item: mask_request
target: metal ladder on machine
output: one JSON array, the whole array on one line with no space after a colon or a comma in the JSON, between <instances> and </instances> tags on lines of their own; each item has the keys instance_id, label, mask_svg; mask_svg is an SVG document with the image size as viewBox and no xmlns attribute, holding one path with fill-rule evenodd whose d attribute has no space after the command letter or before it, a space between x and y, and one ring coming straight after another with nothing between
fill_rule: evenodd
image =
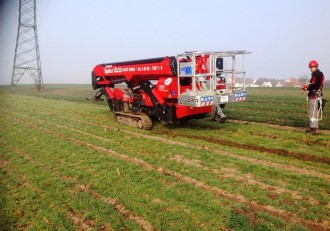
<instances>
[{"instance_id":1,"label":"metal ladder on machine","mask_svg":"<svg viewBox=\"0 0 330 231\"><path fill-rule=\"evenodd\" d=\"M178 103L181 105L196 107L225 104L231 102L243 101L246 97L246 92L245 88L246 82L245 78L246 70L246 54L251 53L244 50L242 51L203 52L199 52L195 51L191 52L186 52L177 56L178 78ZM220 78L226 80L225 88L221 89L218 88ZM236 83L236 78L242 77L242 85L238 86ZM191 88L184 87L184 85L188 80L191 84ZM239 64L241 68L237 69L237 64ZM186 90L181 92L181 88Z\"/></svg>"}]
</instances>

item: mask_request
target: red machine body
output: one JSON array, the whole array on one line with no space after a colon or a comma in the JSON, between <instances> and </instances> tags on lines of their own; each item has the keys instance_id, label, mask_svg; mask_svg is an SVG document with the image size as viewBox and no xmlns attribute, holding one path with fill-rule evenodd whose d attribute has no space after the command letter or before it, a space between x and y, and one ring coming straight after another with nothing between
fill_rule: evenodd
<instances>
[{"instance_id":1,"label":"red machine body","mask_svg":"<svg viewBox=\"0 0 330 231\"><path fill-rule=\"evenodd\" d=\"M153 116L165 124L179 123L181 120L204 117L211 112L214 105L213 101L207 104L189 105L200 98L182 98L180 103L177 98L181 93L195 91L202 88L201 82L196 81L195 76L180 76L178 66L183 62L185 71L191 68L196 75L205 75L205 82L215 78L210 71L210 55L206 54L194 55L190 57L182 58L171 56L149 59L121 62L108 63L96 65L93 69L92 74L92 86L94 90L100 89L94 98L99 98L104 94L111 111L115 114L118 122L133 125L143 129L150 129L152 125L151 119ZM217 77L212 90L217 91L226 89L225 77ZM194 63L190 68L187 64Z\"/></svg>"}]
</instances>

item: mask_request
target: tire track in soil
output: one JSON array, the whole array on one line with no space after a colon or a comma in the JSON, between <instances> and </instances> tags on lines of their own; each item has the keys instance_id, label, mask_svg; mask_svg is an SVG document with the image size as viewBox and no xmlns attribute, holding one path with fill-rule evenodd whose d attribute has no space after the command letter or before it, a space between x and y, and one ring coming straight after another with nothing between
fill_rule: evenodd
<instances>
[{"instance_id":1,"label":"tire track in soil","mask_svg":"<svg viewBox=\"0 0 330 231\"><path fill-rule=\"evenodd\" d=\"M304 133L305 133L305 128L297 127L292 127L288 126L271 124L263 123L251 122L247 121L243 121L228 119L227 121L232 123L239 124L244 124L248 125L249 124L263 126L279 129L286 131L298 131ZM180 125L178 126L185 127L190 127L192 126L209 130L220 130L223 128L219 127L210 125L200 124L194 122L190 122L192 123ZM330 145L323 141L317 140L311 140L305 141L299 141L310 146L315 145L325 145L327 146ZM282 138L281 137L274 135L260 134L256 132L250 132L248 133L255 136L264 137L266 136L272 139ZM322 130L321 134L322 133L326 134L330 134L330 130Z\"/></svg>"},{"instance_id":2,"label":"tire track in soil","mask_svg":"<svg viewBox=\"0 0 330 231\"><path fill-rule=\"evenodd\" d=\"M296 214L268 205L259 204L259 203L255 201L251 201L247 199L241 195L237 195L233 194L221 189L208 185L203 182L193 178L189 177L168 169L156 166L145 161L140 159L122 154L112 150L82 141L76 139L57 132L47 128L41 127L29 122L27 122L17 118L12 118L12 119L30 126L38 130L55 136L79 145L87 147L92 150L94 150L119 159L127 161L131 163L136 164L148 170L153 170L163 174L171 176L181 182L190 184L204 191L213 193L214 197L220 198L224 197L228 199L236 202L246 206L252 210L256 212L262 212L267 213L280 218L286 221L286 222L295 224L296 223L301 224L313 230L326 230L330 225L330 221L324 221L319 223L306 220L299 217Z\"/></svg>"},{"instance_id":3,"label":"tire track in soil","mask_svg":"<svg viewBox=\"0 0 330 231\"><path fill-rule=\"evenodd\" d=\"M262 189L269 191L269 196L272 197L275 195L280 195L284 193L287 193L291 195L293 199L301 200L306 199L310 203L314 205L319 205L320 203L318 200L310 196L306 197L301 196L300 193L296 191L283 188L282 187L269 185L263 182L254 179L252 174L246 174L243 176L238 176L238 174L237 169L233 168L225 169L226 168L219 169L221 170L215 169L211 169L207 167L202 165L199 160L197 160L187 159L186 157L179 155L177 155L171 159L177 162L189 166L193 166L200 169L210 172L222 178L231 178L238 182L239 183L243 183L249 185L256 185L260 187Z\"/></svg>"},{"instance_id":4,"label":"tire track in soil","mask_svg":"<svg viewBox=\"0 0 330 231\"><path fill-rule=\"evenodd\" d=\"M309 146L317 145L318 146L323 146L330 147L330 139L329 141L313 140L299 140L298 139L299 143L303 143ZM250 132L248 133L254 136L265 138L266 137L270 139L283 139L283 138L277 135L264 133L252 132ZM297 140L295 140L289 137L284 138L287 140L293 141L297 143L298 143Z\"/></svg>"},{"instance_id":5,"label":"tire track in soil","mask_svg":"<svg viewBox=\"0 0 330 231\"><path fill-rule=\"evenodd\" d=\"M210 143L219 144L219 143L222 145L236 148L245 149L262 152L279 155L287 157L289 157L297 159L301 161L309 161L322 163L326 164L330 164L330 158L326 157L322 157L310 155L308 154L289 151L285 149L274 149L260 146L252 144L245 144L226 140L218 138L206 137L201 136L197 135L175 134L168 131L163 131L165 132L154 132L157 134L162 134L167 133L167 135L173 137L178 138L182 137L197 140L205 141Z\"/></svg>"},{"instance_id":6,"label":"tire track in soil","mask_svg":"<svg viewBox=\"0 0 330 231\"><path fill-rule=\"evenodd\" d=\"M183 156L179 157L177 155L177 157L173 159L178 162L197 167L213 173L214 174L219 175L223 175L224 177L228 177L232 178L237 181L243 183L241 182L246 183L250 185L258 185L259 187L268 191L270 191L270 196L282 194L286 192L290 194L294 199L302 199L304 198L298 194L300 193L299 192L283 188L276 186L272 186L256 180L252 178L251 174L245 177L239 177L235 174L223 174L218 170L214 169L210 169L198 163L198 160L192 161L193 160L184 159ZM69 129L80 134L91 136L96 139L107 142L112 142L112 140L107 138L96 136L90 133L86 132L73 128L69 128L66 126L55 124L50 123L39 119L34 119L42 123L47 123L52 126L54 126L65 129ZM314 198L312 197L305 197L311 204L315 205L320 204L320 202Z\"/></svg>"},{"instance_id":7,"label":"tire track in soil","mask_svg":"<svg viewBox=\"0 0 330 231\"><path fill-rule=\"evenodd\" d=\"M320 178L330 182L330 175L316 171L299 167L297 167L290 165L286 165L281 163L277 163L270 161L252 158L253 157L243 156L229 152L219 150L197 145L186 143L180 141L172 140L169 137L173 138L171 134L159 133L159 135L168 135L168 138L164 138L159 136L142 134L137 132L135 132L128 130L115 128L107 125L93 123L77 119L69 118L73 121L83 123L91 126L95 126L100 125L97 127L103 127L104 130L110 130L118 132L123 132L132 135L136 137L149 139L159 141L171 145L177 145L182 147L193 148L197 150L206 150L215 154L230 157L230 158L242 160L250 163L255 164L261 165L267 167L271 167L283 170L288 171L295 174L311 176Z\"/></svg>"},{"instance_id":8,"label":"tire track in soil","mask_svg":"<svg viewBox=\"0 0 330 231\"><path fill-rule=\"evenodd\" d=\"M246 124L259 125L266 126L278 129L285 130L294 131L305 132L305 128L301 127L293 127L282 125L275 124L263 123L249 121L239 120L228 119L229 122L240 124ZM330 135L330 130L322 129L321 131L322 133Z\"/></svg>"},{"instance_id":9,"label":"tire track in soil","mask_svg":"<svg viewBox=\"0 0 330 231\"><path fill-rule=\"evenodd\" d=\"M313 170L284 164L250 157L236 154L229 152L197 145L186 143L180 141L172 140L168 137L169 138L164 138L159 136L151 135L144 134L124 129L115 128L108 125L101 124L89 122L77 119L70 118L59 115L56 117L62 118L66 120L70 119L72 121L82 123L94 127L96 126L100 128L103 128L105 132L109 130L117 132L123 132L134 136L140 138L144 138L159 141L171 145L177 145L182 147L193 148L197 150L206 150L214 154L223 156L248 162L252 164L256 164L261 165L265 167L270 167L283 170L290 172L294 174L301 175L311 176L323 179L330 183L330 175ZM48 122L34 118L36 120L42 121L44 123ZM165 133L160 135L166 135ZM23 114L19 116L24 116ZM48 113L44 113L45 115ZM55 124L56 126L59 124Z\"/></svg>"},{"instance_id":10,"label":"tire track in soil","mask_svg":"<svg viewBox=\"0 0 330 231\"><path fill-rule=\"evenodd\" d=\"M79 214L75 211L69 205L68 208L68 213L71 219L76 226L76 230L89 230L94 227L94 222L92 221L85 221L85 220L82 215ZM21 177L18 179L13 176L17 182L19 182L20 187L24 187L28 189L39 196L40 198L41 193L40 188L32 186L30 183L26 182L26 179ZM1 140L0 139L0 143L1 143L6 146L13 150L17 153L23 158L27 160L31 161L31 159L28 159L26 154L23 154L22 151L21 151L16 148L16 149L12 146L5 142ZM54 204L52 204L52 208L56 208L58 211L63 210L63 207L60 207ZM15 213L15 214L19 216L24 216L24 212L20 210ZM48 217L43 217L43 221L48 224L51 222L46 218ZM11 168L12 171L13 169L15 173L19 172L20 170L16 168ZM25 226L24 229L28 229L28 225ZM18 227L19 229L24 228L22 227ZM40 165L36 165L39 166L40 168Z\"/></svg>"},{"instance_id":11,"label":"tire track in soil","mask_svg":"<svg viewBox=\"0 0 330 231\"><path fill-rule=\"evenodd\" d=\"M239 124L246 124L259 125L273 128L280 129L286 131L297 131L305 133L305 128L301 127L294 127L282 125L266 123L264 123L249 121L240 120L228 119L227 121L232 123ZM209 130L217 130L221 129L220 127L211 125L203 124L199 124L192 121L192 122L185 124L180 124L176 126L186 127L190 127L192 125L195 127L197 127ZM310 146L315 145L328 145L321 141L316 140L312 141L308 141L302 141ZM330 135L330 130L322 129L321 133L328 134ZM259 134L255 134L251 132L252 135L259 136L264 136ZM277 138L276 136L270 136L268 137L272 139ZM39 112L45 115L50 115L50 113L45 113ZM35 104L31 104L29 105L37 107L36 106ZM81 116L83 117L85 116L84 112ZM99 126L103 126L105 125L101 125Z\"/></svg>"},{"instance_id":12,"label":"tire track in soil","mask_svg":"<svg viewBox=\"0 0 330 231\"><path fill-rule=\"evenodd\" d=\"M16 147L14 147L6 142L0 139L0 142L13 150L25 159L30 161L36 165L48 171L57 176L66 182L75 184L74 186L80 191L85 191L90 194L94 198L102 201L106 204L109 205L115 209L119 213L129 220L135 221L143 230L150 231L156 230L150 223L143 218L139 216L134 215L132 211L126 210L124 205L118 202L118 200L103 196L90 188L84 184L79 183L74 177L69 177L64 175L45 164L41 162L36 160ZM57 134L53 131L43 128L37 126L31 123L20 120L18 121L29 125L39 130L56 136L61 138L66 137L61 134ZM11 118L15 120L18 118ZM85 225L88 226L88 224Z\"/></svg>"},{"instance_id":13,"label":"tire track in soil","mask_svg":"<svg viewBox=\"0 0 330 231\"><path fill-rule=\"evenodd\" d=\"M35 187L35 186L31 184L31 179L27 179L26 175L22 173L20 168L18 168L15 166L16 167L12 167L5 169L7 173L6 172L6 177L7 179L9 174L14 180L16 188L18 187L20 189L24 188L24 189L28 190L34 194L38 195L39 199L41 196L41 191L39 187ZM30 228L31 230L31 225L26 220L24 224L18 222L18 219L26 217L26 213L24 209L20 207L19 208L15 208L17 209L12 213L18 218L11 224L18 230L26 230ZM16 196L15 200L20 202L20 206L23 206L27 203L17 198L18 197L17 192L14 192L13 195ZM28 216L33 217L37 216L38 210L34 209L30 209L30 214ZM43 221L47 222L47 218L43 217ZM2 181L0 187L2 187L3 182ZM0 230L2 230L1 227L0 225ZM1 139L0 142L1 144Z\"/></svg>"},{"instance_id":14,"label":"tire track in soil","mask_svg":"<svg viewBox=\"0 0 330 231\"><path fill-rule=\"evenodd\" d=\"M75 225L76 226L76 230L82 231L89 230L93 228L95 228L95 223L94 221L86 220L83 216L76 212L73 208L69 207L69 215L71 219Z\"/></svg>"}]
</instances>

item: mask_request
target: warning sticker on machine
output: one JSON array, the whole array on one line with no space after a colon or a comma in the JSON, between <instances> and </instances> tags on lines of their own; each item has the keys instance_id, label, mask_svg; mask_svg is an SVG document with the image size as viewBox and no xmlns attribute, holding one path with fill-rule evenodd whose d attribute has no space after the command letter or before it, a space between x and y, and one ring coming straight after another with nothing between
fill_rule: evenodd
<instances>
[{"instance_id":1,"label":"warning sticker on machine","mask_svg":"<svg viewBox=\"0 0 330 231\"><path fill-rule=\"evenodd\" d=\"M234 101L242 101L246 100L246 92L239 92L235 93L234 97L235 97Z\"/></svg>"},{"instance_id":2,"label":"warning sticker on machine","mask_svg":"<svg viewBox=\"0 0 330 231\"><path fill-rule=\"evenodd\" d=\"M203 102L213 102L214 100L214 96L204 96L200 98L200 101Z\"/></svg>"},{"instance_id":3,"label":"warning sticker on machine","mask_svg":"<svg viewBox=\"0 0 330 231\"><path fill-rule=\"evenodd\" d=\"M198 104L199 100L195 98L193 98L181 96L181 97L178 98L178 103L182 105L185 105L194 106Z\"/></svg>"},{"instance_id":4,"label":"warning sticker on machine","mask_svg":"<svg viewBox=\"0 0 330 231\"><path fill-rule=\"evenodd\" d=\"M230 101L229 100L229 96L227 95L222 96L220 98L220 102L223 103Z\"/></svg>"},{"instance_id":5,"label":"warning sticker on machine","mask_svg":"<svg viewBox=\"0 0 330 231\"><path fill-rule=\"evenodd\" d=\"M153 65L147 66L129 67L114 67L111 65L107 66L106 65L104 71L105 73L106 74L120 73L129 72L144 72L157 71L161 71L163 70L163 66L161 65Z\"/></svg>"},{"instance_id":6,"label":"warning sticker on machine","mask_svg":"<svg viewBox=\"0 0 330 231\"><path fill-rule=\"evenodd\" d=\"M246 97L246 92L238 92L240 93L235 93L235 98Z\"/></svg>"}]
</instances>

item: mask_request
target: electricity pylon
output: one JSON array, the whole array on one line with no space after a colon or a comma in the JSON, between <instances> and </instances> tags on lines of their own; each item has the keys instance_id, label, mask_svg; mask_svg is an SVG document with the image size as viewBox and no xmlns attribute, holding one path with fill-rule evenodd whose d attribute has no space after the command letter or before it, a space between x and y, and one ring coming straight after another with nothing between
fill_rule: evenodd
<instances>
[{"instance_id":1,"label":"electricity pylon","mask_svg":"<svg viewBox=\"0 0 330 231\"><path fill-rule=\"evenodd\" d=\"M43 89L43 82L42 77L40 57L38 39L36 17L36 0L19 0L19 18L18 29L15 52L14 62L12 75L11 82L11 91L12 91L25 73L29 74L33 79L36 85L36 89L39 90Z\"/></svg>"}]
</instances>

